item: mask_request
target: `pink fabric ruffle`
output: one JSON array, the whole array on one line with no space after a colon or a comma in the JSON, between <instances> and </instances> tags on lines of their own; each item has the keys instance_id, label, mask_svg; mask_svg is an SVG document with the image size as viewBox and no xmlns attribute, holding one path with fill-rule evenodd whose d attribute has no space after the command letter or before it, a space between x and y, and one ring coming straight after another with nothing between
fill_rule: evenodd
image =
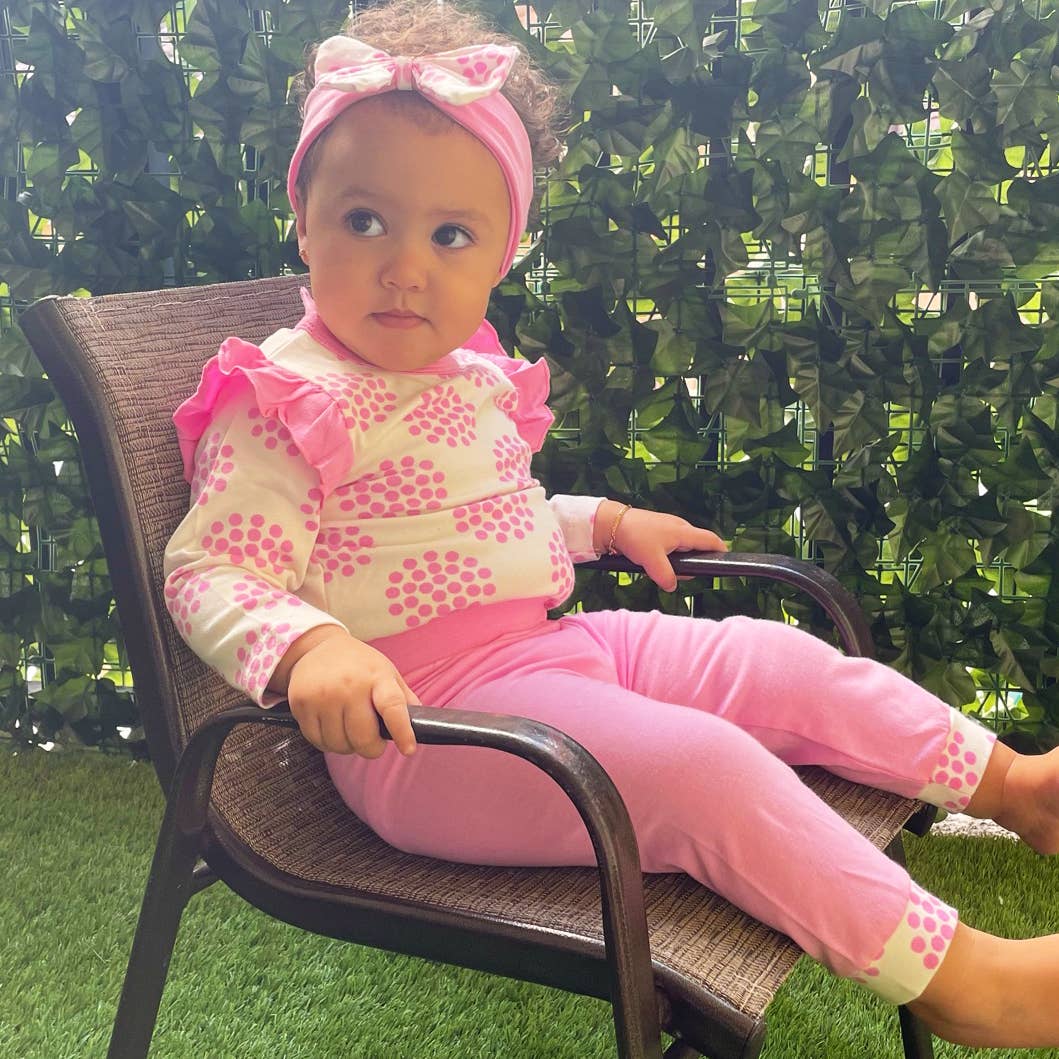
<instances>
[{"instance_id":1,"label":"pink fabric ruffle","mask_svg":"<svg viewBox=\"0 0 1059 1059\"><path fill-rule=\"evenodd\" d=\"M550 392L550 372L546 361L542 358L535 362L512 358L504 349L493 326L484 318L475 333L464 343L462 348L475 352L500 368L515 388L518 395L517 407L512 414L518 433L534 452L538 451L555 419L547 405ZM326 348L340 357L365 363L335 337L320 317L309 289L304 287L300 291L305 313L295 328L304 331ZM426 374L454 363L449 354L440 362L416 370L410 374Z\"/></svg>"},{"instance_id":2,"label":"pink fabric ruffle","mask_svg":"<svg viewBox=\"0 0 1059 1059\"><path fill-rule=\"evenodd\" d=\"M501 369L518 393L518 407L512 415L519 433L535 453L540 450L547 433L554 421L554 416L547 404L550 393L550 372L546 361L542 358L534 362L512 358L504 349L494 328L487 320L483 320L476 332L464 343L464 347L484 357Z\"/></svg>"},{"instance_id":3,"label":"pink fabric ruffle","mask_svg":"<svg viewBox=\"0 0 1059 1059\"><path fill-rule=\"evenodd\" d=\"M321 387L271 362L256 345L231 336L221 346L217 354L205 364L197 391L179 406L173 416L183 460L185 479L190 483L193 477L197 443L221 406L251 387L261 414L276 418L286 427L302 455L319 472L322 490L327 494L343 482L352 464L353 454L348 431L339 407Z\"/></svg>"}]
</instances>

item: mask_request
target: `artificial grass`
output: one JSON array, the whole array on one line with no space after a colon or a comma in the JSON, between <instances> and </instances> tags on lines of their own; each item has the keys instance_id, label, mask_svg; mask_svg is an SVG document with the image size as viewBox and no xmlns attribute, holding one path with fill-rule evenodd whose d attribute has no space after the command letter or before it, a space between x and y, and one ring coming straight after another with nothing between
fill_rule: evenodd
<instances>
[{"instance_id":1,"label":"artificial grass","mask_svg":"<svg viewBox=\"0 0 1059 1059\"><path fill-rule=\"evenodd\" d=\"M354 946L306 934L264 916L218 884L194 898L184 916L151 1051L152 1059L434 1059L608 1059L615 1054L609 1007L601 1002L511 980ZM9 1059L85 1059L104 1056L163 802L151 767L98 753L10 754L0 749L0 798L4 806L0 845L4 884L0 892L0 1058ZM1009 937L1059 932L1059 858L1046 859L1002 839L931 837L907 841L910 869L921 883L961 909L966 922ZM851 983L837 981L804 959L770 1008L766 1059L901 1059L895 1012ZM1031 1053L975 1051L938 1042L937 1059L1014 1059ZM1031 1054L1059 1059L1059 1049Z\"/></svg>"}]
</instances>

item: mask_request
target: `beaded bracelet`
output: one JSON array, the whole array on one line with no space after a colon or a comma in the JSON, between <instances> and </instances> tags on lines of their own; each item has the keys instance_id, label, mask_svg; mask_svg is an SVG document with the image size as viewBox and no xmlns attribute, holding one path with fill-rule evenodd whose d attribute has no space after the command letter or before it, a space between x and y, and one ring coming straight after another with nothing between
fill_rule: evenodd
<instances>
[{"instance_id":1,"label":"beaded bracelet","mask_svg":"<svg viewBox=\"0 0 1059 1059\"><path fill-rule=\"evenodd\" d=\"M614 547L616 535L620 524L626 513L631 509L631 505L625 504L615 517L610 529L609 538L606 547L606 554L611 555L616 555L621 553Z\"/></svg>"}]
</instances>

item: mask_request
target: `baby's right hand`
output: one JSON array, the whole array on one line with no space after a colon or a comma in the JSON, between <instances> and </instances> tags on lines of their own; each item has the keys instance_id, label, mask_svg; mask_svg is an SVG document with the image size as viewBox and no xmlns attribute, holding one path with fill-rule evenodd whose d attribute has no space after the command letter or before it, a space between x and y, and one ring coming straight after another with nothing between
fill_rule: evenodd
<instances>
[{"instance_id":1,"label":"baby's right hand","mask_svg":"<svg viewBox=\"0 0 1059 1059\"><path fill-rule=\"evenodd\" d=\"M386 744L379 732L378 721L379 716L401 753L409 756L415 751L416 743L407 708L408 704L420 705L418 699L386 656L337 627L334 634L316 644L299 657L290 670L287 696L290 709L306 739L321 750L339 753L356 753L367 758L377 758L384 752Z\"/></svg>"}]
</instances>

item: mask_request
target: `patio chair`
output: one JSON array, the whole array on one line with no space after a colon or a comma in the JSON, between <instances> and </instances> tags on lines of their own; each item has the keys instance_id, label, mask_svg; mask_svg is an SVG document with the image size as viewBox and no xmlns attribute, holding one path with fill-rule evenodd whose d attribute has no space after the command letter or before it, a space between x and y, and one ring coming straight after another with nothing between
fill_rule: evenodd
<instances>
[{"instance_id":1,"label":"patio chair","mask_svg":"<svg viewBox=\"0 0 1059 1059\"><path fill-rule=\"evenodd\" d=\"M231 333L255 342L300 315L299 277L272 279L85 299L48 297L22 314L20 324L63 400L76 429L105 547L151 759L168 798L111 1039L109 1059L146 1057L182 912L192 895L218 879L263 911L290 924L330 937L510 976L611 1001L620 1059L660 1059L663 1029L673 1037L666 1058L753 1059L763 1046L765 1008L801 954L794 944L681 874L643 875L625 807L605 772L581 746L552 727L512 716L413 708L415 734L421 743L474 744L519 755L551 775L572 799L593 838L597 869L513 869L460 865L402 853L386 845L345 808L329 782L321 754L302 739L287 709L258 709L207 668L180 640L163 605L163 547L190 503L170 414L197 383L202 364ZM680 573L709 576L766 577L797 586L819 602L836 623L847 652L869 654L871 637L855 602L836 580L813 565L773 556L701 554L678 559ZM916 802L855 785L815 768L802 778L877 845L900 858L900 828L926 830L929 814ZM931 1057L931 1037L903 1008L900 1019L906 1057ZM608 569L636 569L622 559L599 562Z\"/></svg>"}]
</instances>

